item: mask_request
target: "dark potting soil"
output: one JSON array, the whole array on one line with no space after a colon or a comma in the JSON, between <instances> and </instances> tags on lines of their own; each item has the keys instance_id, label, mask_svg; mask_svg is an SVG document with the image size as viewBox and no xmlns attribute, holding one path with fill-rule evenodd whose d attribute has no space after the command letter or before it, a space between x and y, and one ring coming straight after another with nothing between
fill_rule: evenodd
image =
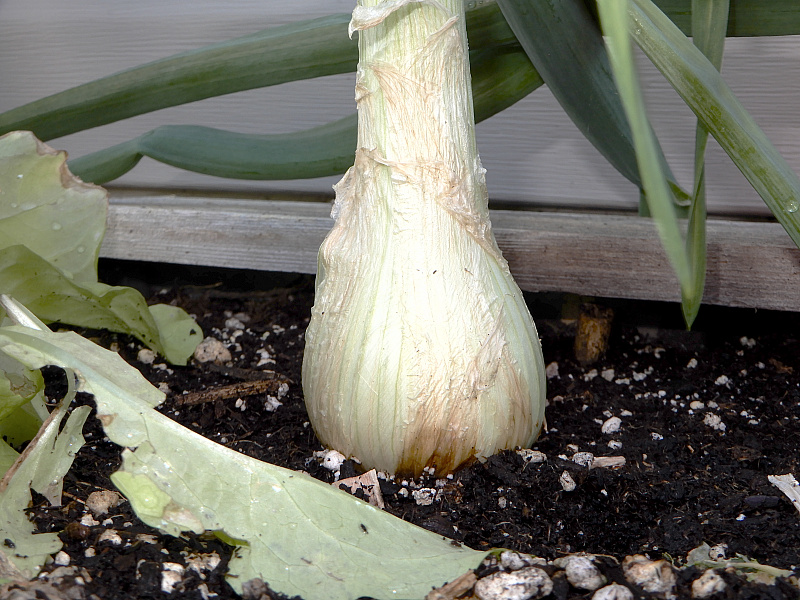
<instances>
[{"instance_id":1,"label":"dark potting soil","mask_svg":"<svg viewBox=\"0 0 800 600\"><path fill-rule=\"evenodd\" d=\"M733 557L740 553L765 565L796 571L800 563L800 513L766 477L799 472L800 422L800 320L797 315L704 307L693 332L681 330L677 306L610 302L617 312L607 353L593 365L580 366L573 355L574 325L560 318L564 307L547 304L548 297L530 296L548 367L547 425L533 449L543 454L508 451L440 480L435 473L416 481L386 478L380 483L388 512L476 549L507 548L549 559L577 552L608 555L609 574L626 555L643 554L653 559L666 558L680 568L688 552L705 542ZM287 288L245 292L223 287L170 287L153 294L153 302L174 302L196 316L206 335L221 340L233 355L227 364L190 362L186 367L142 363L141 344L123 335L89 332L101 344L114 347L168 395L160 410L185 426L242 453L332 482L334 477L313 454L322 449L307 420L300 382L304 334L313 300L312 280L300 277ZM108 476L119 466L120 449L106 440L96 419L90 417L85 432L86 441L65 481L63 507L52 507L36 494L30 514L40 531L59 531L64 553L45 570L64 596L50 589L30 598L237 598L223 578L231 548L212 537L187 535L177 538L163 535L139 522L126 501L97 517L84 505L90 493L115 489ZM728 573L733 582L722 597L793 598L800 596L784 579L770 586ZM558 589L551 597L591 597L591 592ZM170 593L163 591L165 569L179 572ZM614 457L610 467L588 467L593 457ZM214 399L215 389L239 384L239 390ZM60 372L49 371L50 391L58 392ZM356 472L350 461L343 466L341 477ZM185 392L201 392L189 398L198 403L187 405ZM423 488L435 491L431 495L413 493ZM280 597L262 589L261 598Z\"/></svg>"}]
</instances>

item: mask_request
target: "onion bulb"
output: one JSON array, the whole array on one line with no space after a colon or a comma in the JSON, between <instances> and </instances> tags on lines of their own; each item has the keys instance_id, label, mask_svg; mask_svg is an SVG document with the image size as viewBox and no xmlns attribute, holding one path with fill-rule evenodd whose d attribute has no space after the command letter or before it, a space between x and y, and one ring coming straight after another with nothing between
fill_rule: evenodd
<instances>
[{"instance_id":1,"label":"onion bulb","mask_svg":"<svg viewBox=\"0 0 800 600\"><path fill-rule=\"evenodd\" d=\"M485 176L476 147L464 14L462 0L359 0L349 28L359 33L359 65L357 70L358 142L354 164L335 187L334 225L319 250L315 303L307 332L303 368L303 388L311 425L323 444L361 462L364 467L416 477L426 469L442 474L505 449L531 445L543 423L545 382L541 348L534 323L491 232Z\"/></svg>"}]
</instances>

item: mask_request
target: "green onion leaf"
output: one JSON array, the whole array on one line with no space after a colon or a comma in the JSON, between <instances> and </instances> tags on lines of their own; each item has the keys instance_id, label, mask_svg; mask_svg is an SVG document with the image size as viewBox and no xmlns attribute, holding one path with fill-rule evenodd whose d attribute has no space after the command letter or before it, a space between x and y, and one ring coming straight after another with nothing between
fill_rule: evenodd
<instances>
[{"instance_id":1,"label":"green onion leaf","mask_svg":"<svg viewBox=\"0 0 800 600\"><path fill-rule=\"evenodd\" d=\"M759 194L796 244L800 245L800 180L732 92L715 67L650 0L630 0L629 24L634 40L670 83L729 156Z\"/></svg>"},{"instance_id":2,"label":"green onion leaf","mask_svg":"<svg viewBox=\"0 0 800 600\"><path fill-rule=\"evenodd\" d=\"M698 291L692 288L694 281L668 184L662 170L662 163L654 135L647 116L635 66L628 29L628 0L598 0L598 7L603 31L605 35L612 69L626 114L631 126L635 148L649 210L653 217L668 258L678 278L683 295L694 298Z\"/></svg>"},{"instance_id":3,"label":"green onion leaf","mask_svg":"<svg viewBox=\"0 0 800 600\"><path fill-rule=\"evenodd\" d=\"M354 115L308 130L286 134L264 135L236 133L207 127L170 125L159 127L132 140L70 161L70 170L85 181L101 184L112 180L131 170L143 156L186 170L221 177L254 180L285 180L318 177L342 173L354 163L357 121ZM510 106L541 85L542 80L520 46L513 45L473 52L471 56L473 101L476 121L483 120Z\"/></svg>"}]
</instances>

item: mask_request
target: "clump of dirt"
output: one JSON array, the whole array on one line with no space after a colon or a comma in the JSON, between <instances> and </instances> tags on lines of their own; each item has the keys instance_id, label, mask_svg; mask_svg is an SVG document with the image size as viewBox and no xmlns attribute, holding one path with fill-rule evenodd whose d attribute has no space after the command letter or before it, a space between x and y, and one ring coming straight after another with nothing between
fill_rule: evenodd
<instances>
[{"instance_id":1,"label":"clump of dirt","mask_svg":"<svg viewBox=\"0 0 800 600\"><path fill-rule=\"evenodd\" d=\"M721 556L743 555L762 564L796 572L800 562L800 514L767 478L798 470L800 439L800 342L797 316L705 308L693 333L667 326L652 306L610 302L617 314L607 354L594 365L582 366L574 359L574 324L562 321L546 296L529 297L542 338L548 373L547 426L532 451L508 451L449 476L433 473L414 481L379 475L386 511L476 549L507 548L551 561L579 551L604 556L606 574L617 573L624 557L636 554L681 565L690 551L707 542ZM206 335L219 340L231 356L224 364L193 362L182 368L151 360L134 339L104 332L90 332L101 344L114 348L168 396L160 411L196 432L239 452L333 482L337 475L325 468L315 454L323 450L307 420L300 382L304 334L314 297L309 279L291 287L254 292L192 287L166 287L151 299L179 304L197 317ZM119 465L120 449L105 438L96 420L89 417L86 442L65 481L64 507L52 507L38 495L30 512L40 531L58 531L65 548L45 570L52 584L87 598L236 598L223 578L231 549L216 538L192 535L170 538L140 523L125 501L103 514L95 514L85 505L91 492L114 489L109 476ZM738 593L751 598L798 598L791 584L750 583L729 572L725 577L738 577ZM586 591L558 588L552 597L588 597ZM62 385L56 370L48 374L51 395ZM348 461L337 476L354 475L358 466ZM264 586L260 598L279 597Z\"/></svg>"}]
</instances>

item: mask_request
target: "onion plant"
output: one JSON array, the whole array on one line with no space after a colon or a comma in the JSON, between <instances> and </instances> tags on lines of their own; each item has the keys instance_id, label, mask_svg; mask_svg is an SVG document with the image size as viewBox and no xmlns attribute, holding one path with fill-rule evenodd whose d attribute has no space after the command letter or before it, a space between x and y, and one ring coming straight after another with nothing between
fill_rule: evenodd
<instances>
[{"instance_id":1,"label":"onion plant","mask_svg":"<svg viewBox=\"0 0 800 600\"><path fill-rule=\"evenodd\" d=\"M464 11L461 0L419 2L363 0L355 10L349 29L358 31L360 56L356 85L359 120L355 163L336 187L336 224L320 248L315 304L307 333L303 369L303 387L311 422L321 441L370 468L418 476L425 468L447 473L467 462L532 442L543 423L545 382L541 348L531 316L494 239L489 220L487 191L475 139Z\"/></svg>"}]
</instances>

